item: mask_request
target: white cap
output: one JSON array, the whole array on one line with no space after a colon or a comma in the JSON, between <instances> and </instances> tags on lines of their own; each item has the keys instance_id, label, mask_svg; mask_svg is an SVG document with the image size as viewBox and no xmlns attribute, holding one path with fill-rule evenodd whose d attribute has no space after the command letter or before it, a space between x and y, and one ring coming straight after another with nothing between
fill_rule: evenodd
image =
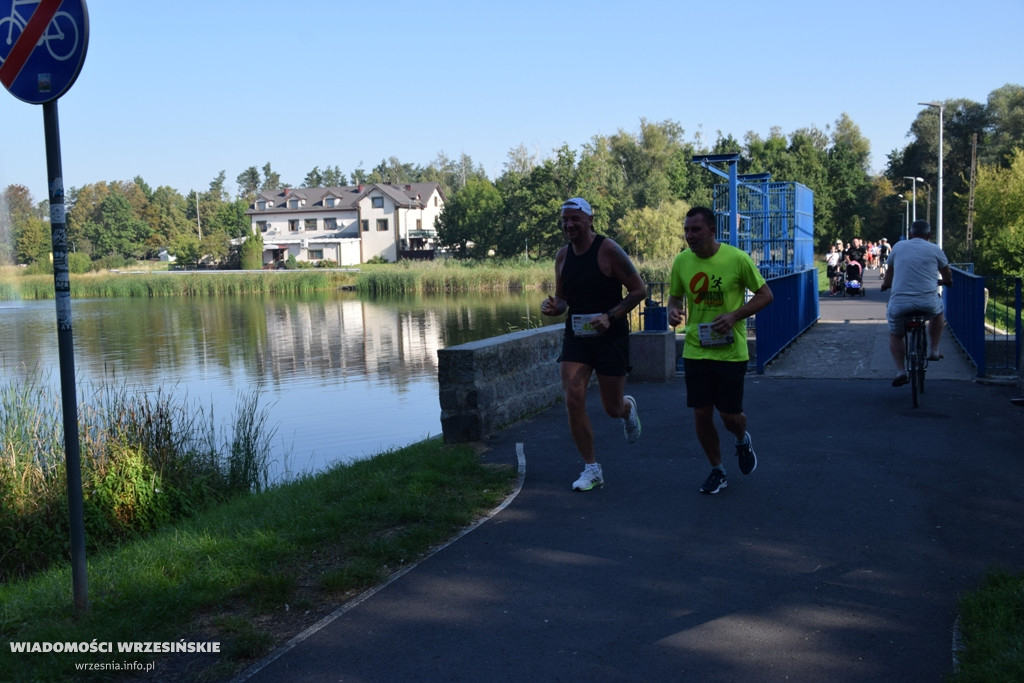
<instances>
[{"instance_id":1,"label":"white cap","mask_svg":"<svg viewBox=\"0 0 1024 683\"><path fill-rule=\"evenodd\" d=\"M568 199L564 202L561 208L562 211L569 210L577 210L581 211L589 216L593 216L593 212L591 207L587 200L578 197Z\"/></svg>"}]
</instances>

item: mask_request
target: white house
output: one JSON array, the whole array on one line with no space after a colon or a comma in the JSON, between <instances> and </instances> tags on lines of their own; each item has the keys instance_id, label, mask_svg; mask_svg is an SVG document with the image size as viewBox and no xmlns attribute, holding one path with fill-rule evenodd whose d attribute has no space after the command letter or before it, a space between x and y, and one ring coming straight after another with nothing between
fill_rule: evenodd
<instances>
[{"instance_id":1,"label":"white house","mask_svg":"<svg viewBox=\"0 0 1024 683\"><path fill-rule=\"evenodd\" d=\"M275 267L285 262L291 254L299 261L317 262L323 260L334 261L341 265L357 265L379 256L391 262L404 258L432 259L437 245L435 222L445 202L438 183L413 183L404 185L378 184L341 187L324 187L261 191L247 212L253 233L262 236L264 247L264 267Z\"/></svg>"}]
</instances>

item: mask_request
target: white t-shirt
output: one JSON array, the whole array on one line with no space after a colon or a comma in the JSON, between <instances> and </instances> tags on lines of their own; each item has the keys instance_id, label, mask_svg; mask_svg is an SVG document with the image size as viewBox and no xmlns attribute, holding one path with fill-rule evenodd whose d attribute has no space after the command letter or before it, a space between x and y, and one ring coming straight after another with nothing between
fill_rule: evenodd
<instances>
[{"instance_id":1,"label":"white t-shirt","mask_svg":"<svg viewBox=\"0 0 1024 683\"><path fill-rule=\"evenodd\" d=\"M941 248L925 239L919 238L912 238L908 240L902 240L893 246L887 262L894 273L891 298L935 296L938 287L939 269L949 265L948 259Z\"/></svg>"}]
</instances>

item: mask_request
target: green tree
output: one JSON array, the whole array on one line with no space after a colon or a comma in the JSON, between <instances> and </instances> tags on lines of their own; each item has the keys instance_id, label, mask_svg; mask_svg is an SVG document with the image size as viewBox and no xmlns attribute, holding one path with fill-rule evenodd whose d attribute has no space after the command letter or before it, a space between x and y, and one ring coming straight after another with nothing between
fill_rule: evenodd
<instances>
[{"instance_id":1,"label":"green tree","mask_svg":"<svg viewBox=\"0 0 1024 683\"><path fill-rule=\"evenodd\" d=\"M100 206L103 200L110 192L110 188L107 183L101 182L88 184L80 188L71 188L66 199L67 209L66 216L69 242L74 242L77 246L78 251L84 251L96 258L97 254L91 237L101 223Z\"/></svg>"},{"instance_id":2,"label":"green tree","mask_svg":"<svg viewBox=\"0 0 1024 683\"><path fill-rule=\"evenodd\" d=\"M22 185L13 184L7 186L4 191L3 202L13 223L17 224L18 222L26 220L34 215L33 206L33 199L30 190L26 187Z\"/></svg>"},{"instance_id":3,"label":"green tree","mask_svg":"<svg viewBox=\"0 0 1024 683\"><path fill-rule=\"evenodd\" d=\"M554 158L546 159L524 176L510 175L498 185L506 210L506 218L496 244L496 253L504 258L521 254L527 249L539 258L552 257L563 244L564 240L559 223L560 207L566 198L579 194L576 164L576 153L564 144L557 150ZM595 231L607 232L607 213L600 210L600 198L592 198L591 202L595 209Z\"/></svg>"},{"instance_id":4,"label":"green tree","mask_svg":"<svg viewBox=\"0 0 1024 683\"><path fill-rule=\"evenodd\" d=\"M222 203L214 209L213 215L208 218L205 233L213 234L219 232L224 234L230 239L246 236L251 233L251 222L246 213L249 204L240 199L233 202Z\"/></svg>"},{"instance_id":5,"label":"green tree","mask_svg":"<svg viewBox=\"0 0 1024 683\"><path fill-rule=\"evenodd\" d=\"M673 258L684 246L684 229L685 215L690 207L684 201L672 200L663 204L658 208L646 207L629 211L619 222L616 231L616 239L623 248L635 258L642 259Z\"/></svg>"},{"instance_id":6,"label":"green tree","mask_svg":"<svg viewBox=\"0 0 1024 683\"><path fill-rule=\"evenodd\" d=\"M304 179L302 187L309 188L324 187L324 174L320 171L319 166L315 166L312 170L307 173Z\"/></svg>"},{"instance_id":7,"label":"green tree","mask_svg":"<svg viewBox=\"0 0 1024 683\"><path fill-rule=\"evenodd\" d=\"M30 216L20 221L15 232L15 255L17 262L29 264L48 261L52 246L52 238L48 223L34 216Z\"/></svg>"},{"instance_id":8,"label":"green tree","mask_svg":"<svg viewBox=\"0 0 1024 683\"><path fill-rule=\"evenodd\" d=\"M420 171L418 182L435 182L439 184L445 197L450 197L459 189L466 185L470 179L487 180L487 176L482 166L474 164L471 157L463 153L458 160L449 159L442 151L426 168Z\"/></svg>"},{"instance_id":9,"label":"green tree","mask_svg":"<svg viewBox=\"0 0 1024 683\"><path fill-rule=\"evenodd\" d=\"M1018 148L1011 157L1008 168L992 165L979 166L976 180L975 197L976 211L974 225L975 244L971 255L976 265L976 271L982 274L1014 275L1024 277L1024 149Z\"/></svg>"},{"instance_id":10,"label":"green tree","mask_svg":"<svg viewBox=\"0 0 1024 683\"><path fill-rule=\"evenodd\" d=\"M990 130L985 147L979 151L979 158L990 164L997 164L1003 167L1009 167L1015 157L1015 151L1020 148L1024 148L1024 86L1008 84L991 92L987 100L988 119Z\"/></svg>"},{"instance_id":11,"label":"green tree","mask_svg":"<svg viewBox=\"0 0 1024 683\"><path fill-rule=\"evenodd\" d=\"M153 194L151 187L145 181L141 176L135 176L132 182L141 192L147 202L151 201Z\"/></svg>"},{"instance_id":12,"label":"green tree","mask_svg":"<svg viewBox=\"0 0 1024 683\"><path fill-rule=\"evenodd\" d=\"M372 170L367 179L369 183L387 183L398 185L416 181L419 175L418 170L410 164L404 164L393 156L386 160L382 160L379 165Z\"/></svg>"},{"instance_id":13,"label":"green tree","mask_svg":"<svg viewBox=\"0 0 1024 683\"><path fill-rule=\"evenodd\" d=\"M344 186L346 183L346 175L336 164L335 166L326 168L323 173L323 183L325 187L333 187Z\"/></svg>"},{"instance_id":14,"label":"green tree","mask_svg":"<svg viewBox=\"0 0 1024 683\"><path fill-rule=\"evenodd\" d=\"M197 236L193 234L184 233L176 236L169 249L169 253L175 256L179 264L185 266L198 266L200 260L202 255L202 250L200 242Z\"/></svg>"},{"instance_id":15,"label":"green tree","mask_svg":"<svg viewBox=\"0 0 1024 683\"><path fill-rule=\"evenodd\" d=\"M167 247L173 243L179 235L195 232L195 224L188 219L187 214L188 205L186 199L176 190L168 186L159 186L152 194L144 219L152 231L147 243L151 252Z\"/></svg>"},{"instance_id":16,"label":"green tree","mask_svg":"<svg viewBox=\"0 0 1024 683\"><path fill-rule=\"evenodd\" d=\"M496 246L504 205L498 191L490 181L470 178L464 187L455 192L446 202L438 219L438 239L441 245L452 250L459 256L486 257L489 251Z\"/></svg>"},{"instance_id":17,"label":"green tree","mask_svg":"<svg viewBox=\"0 0 1024 683\"><path fill-rule=\"evenodd\" d=\"M260 174L258 169L254 166L250 166L237 176L236 183L238 186L238 198L243 199L248 203L254 200L260 189Z\"/></svg>"},{"instance_id":18,"label":"green tree","mask_svg":"<svg viewBox=\"0 0 1024 683\"><path fill-rule=\"evenodd\" d=\"M827 182L823 194L830 195L835 207L832 217L832 224L845 239L865 236L860 234L862 222L859 216L865 208L870 189L869 177L870 143L862 135L858 126L845 113L836 121L832 136L832 145L827 154Z\"/></svg>"},{"instance_id":19,"label":"green tree","mask_svg":"<svg viewBox=\"0 0 1024 683\"><path fill-rule=\"evenodd\" d=\"M263 178L264 178L261 189L264 190L269 190L282 189L286 186L281 183L280 175L272 170L270 161L263 166Z\"/></svg>"},{"instance_id":20,"label":"green tree","mask_svg":"<svg viewBox=\"0 0 1024 683\"><path fill-rule=\"evenodd\" d=\"M146 253L146 239L149 235L148 226L141 220L135 217L127 198L118 190L109 193L99 205L100 223L90 223L93 232L87 236L99 254L104 256L141 257Z\"/></svg>"},{"instance_id":21,"label":"green tree","mask_svg":"<svg viewBox=\"0 0 1024 683\"><path fill-rule=\"evenodd\" d=\"M261 235L250 234L245 240L241 246L240 253L240 267L244 270L258 270L262 268L263 264L263 243Z\"/></svg>"},{"instance_id":22,"label":"green tree","mask_svg":"<svg viewBox=\"0 0 1024 683\"><path fill-rule=\"evenodd\" d=\"M30 233L32 228L27 228L26 224L34 216L32 195L26 186L12 184L6 187L0 200L0 265L14 262L17 249L13 246L21 232L27 229Z\"/></svg>"}]
</instances>

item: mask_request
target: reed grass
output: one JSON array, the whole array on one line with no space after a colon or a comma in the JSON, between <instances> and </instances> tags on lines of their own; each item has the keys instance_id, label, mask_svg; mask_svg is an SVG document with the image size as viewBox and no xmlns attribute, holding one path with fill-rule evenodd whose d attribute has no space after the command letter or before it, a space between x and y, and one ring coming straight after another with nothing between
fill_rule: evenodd
<instances>
[{"instance_id":1,"label":"reed grass","mask_svg":"<svg viewBox=\"0 0 1024 683\"><path fill-rule=\"evenodd\" d=\"M404 261L394 264L364 266L357 281L357 289L362 293L374 295L388 295L412 293L437 293L502 290L514 291L540 289L554 289L554 273L553 262L518 259L494 261L466 261L453 259L426 262Z\"/></svg>"},{"instance_id":2,"label":"reed grass","mask_svg":"<svg viewBox=\"0 0 1024 683\"><path fill-rule=\"evenodd\" d=\"M187 296L219 296L251 294L302 294L355 285L356 273L345 271L304 270L300 271L246 271L205 273L200 271L133 273L92 273L70 276L71 298L143 298ZM0 300L41 300L54 298L54 283L51 275L23 275L19 277L0 278Z\"/></svg>"},{"instance_id":3,"label":"reed grass","mask_svg":"<svg viewBox=\"0 0 1024 683\"><path fill-rule=\"evenodd\" d=\"M554 264L552 260L536 261L520 259L474 261L450 259L430 261L404 261L386 264L363 264L359 271L304 269L300 271L176 272L108 272L71 275L71 298L140 298L186 296L213 296L247 294L298 294L352 287L367 295L423 294L492 291L554 290ZM54 298L53 275L22 273L13 268L0 273L0 300L37 300ZM635 263L642 278L649 282L668 282L672 260L664 259Z\"/></svg>"},{"instance_id":4,"label":"reed grass","mask_svg":"<svg viewBox=\"0 0 1024 683\"><path fill-rule=\"evenodd\" d=\"M213 409L192 405L163 389L152 395L137 395L123 385L94 387L78 407L79 437L87 548L94 551L115 546L237 495L266 489L270 444L276 431L269 427L267 411L259 406L258 389L240 397L231 434L214 424ZM69 513L67 503L63 417L59 392L37 375L0 386L0 582L28 576L68 557Z\"/></svg>"}]
</instances>

